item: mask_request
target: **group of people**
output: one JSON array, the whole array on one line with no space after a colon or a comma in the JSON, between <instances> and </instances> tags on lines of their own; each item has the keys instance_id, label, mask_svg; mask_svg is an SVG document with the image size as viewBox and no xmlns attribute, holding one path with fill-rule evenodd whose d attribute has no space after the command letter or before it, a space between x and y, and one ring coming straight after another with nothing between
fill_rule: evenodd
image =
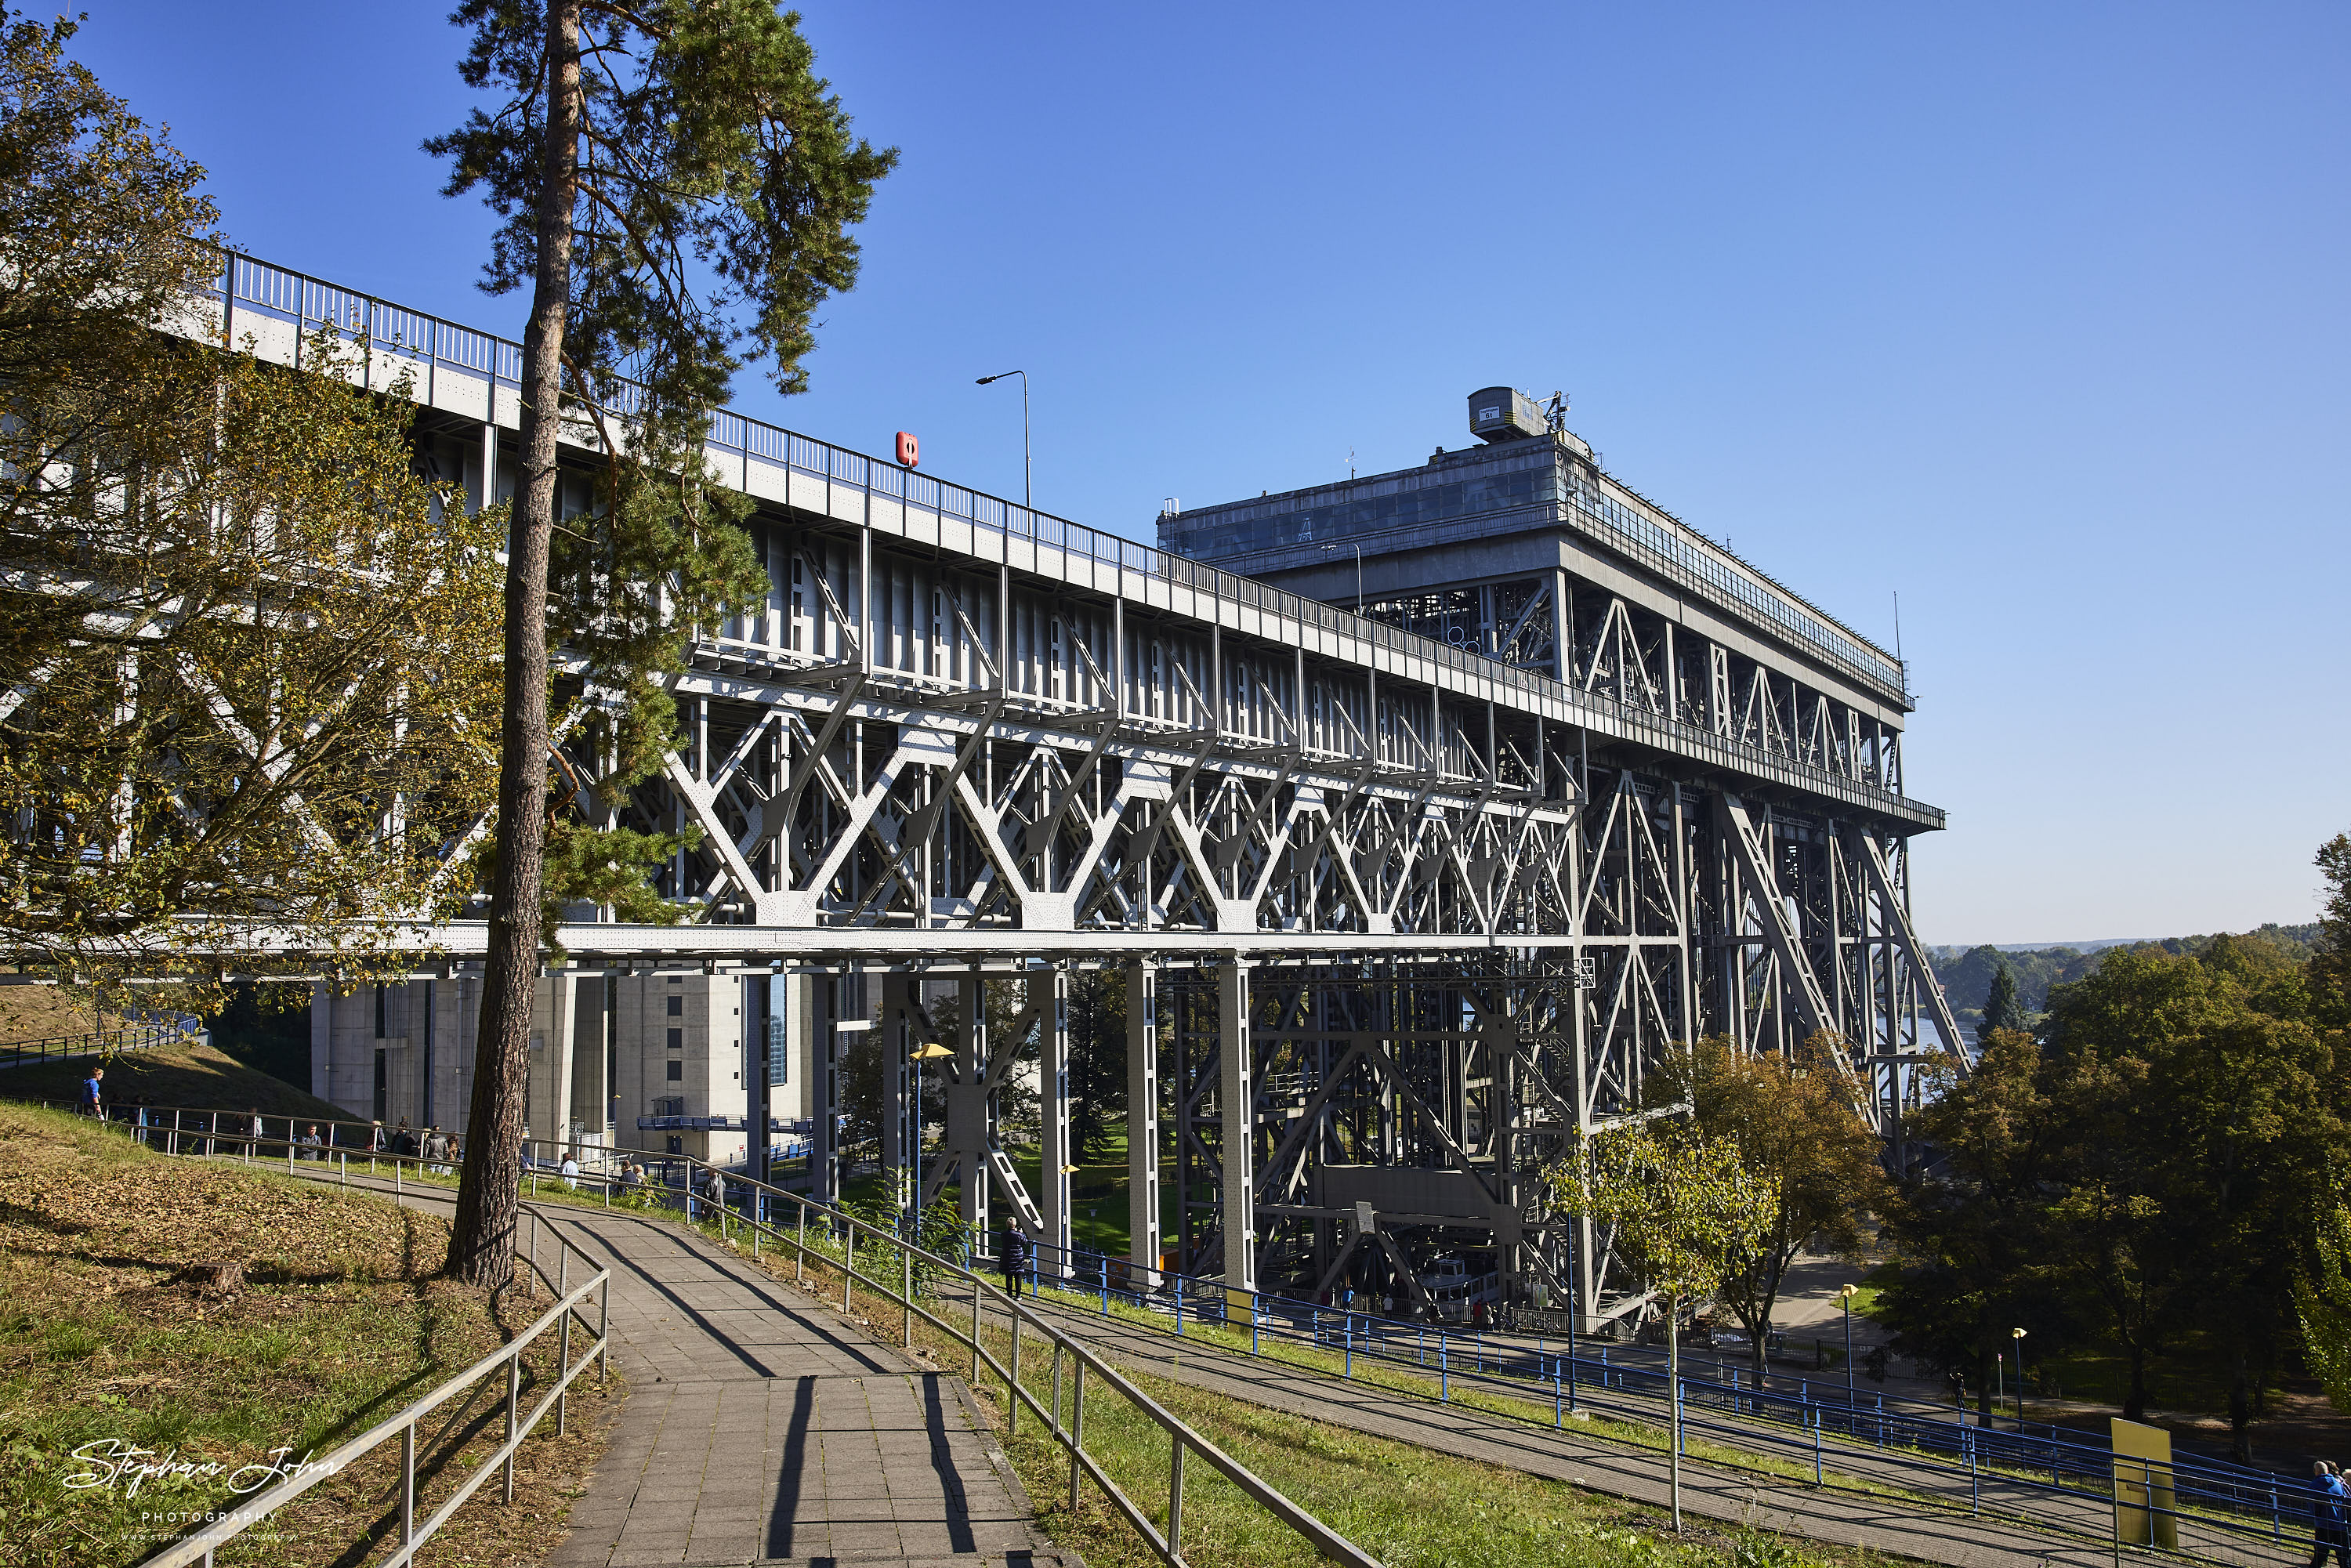
<instances>
[{"instance_id":1,"label":"group of people","mask_svg":"<svg viewBox=\"0 0 2351 1568\"><path fill-rule=\"evenodd\" d=\"M408 1119L402 1116L389 1133L380 1118L371 1124L368 1148L371 1153L384 1153L402 1157L421 1158L434 1174L448 1175L464 1156L460 1135L428 1124L421 1136L411 1128Z\"/></svg>"}]
</instances>

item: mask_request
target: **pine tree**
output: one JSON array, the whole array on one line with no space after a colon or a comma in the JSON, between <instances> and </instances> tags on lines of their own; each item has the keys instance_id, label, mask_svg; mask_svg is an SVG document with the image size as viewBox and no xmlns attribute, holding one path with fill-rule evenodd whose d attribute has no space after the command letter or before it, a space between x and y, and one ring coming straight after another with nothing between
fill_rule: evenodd
<instances>
[{"instance_id":1,"label":"pine tree","mask_svg":"<svg viewBox=\"0 0 2351 1568\"><path fill-rule=\"evenodd\" d=\"M1993 973L1983 1011L1979 1039L1986 1038L1995 1030L2025 1030L2029 1025L2019 997L2014 973L2004 960Z\"/></svg>"},{"instance_id":2,"label":"pine tree","mask_svg":"<svg viewBox=\"0 0 2351 1568\"><path fill-rule=\"evenodd\" d=\"M747 348L766 356L779 392L803 391L813 310L828 294L852 287L860 258L851 231L897 155L855 139L792 16L764 0L465 0L451 19L473 33L460 75L503 100L425 147L454 162L447 194L479 189L500 217L484 287L531 293L522 369L521 461L506 584L505 676L496 843L468 1149L448 1263L455 1277L495 1288L511 1277L528 1035L556 866L609 868L616 856L645 861L656 845L614 839L610 856L578 852L583 828L565 823L549 855L549 641L586 664L586 685L622 696L596 742L616 763L607 791L648 776L669 746L676 716L655 672L678 666L689 632L748 604L766 580L740 522L749 501L710 484L701 455L704 438ZM556 537L558 424L590 431L601 454L596 509Z\"/></svg>"}]
</instances>

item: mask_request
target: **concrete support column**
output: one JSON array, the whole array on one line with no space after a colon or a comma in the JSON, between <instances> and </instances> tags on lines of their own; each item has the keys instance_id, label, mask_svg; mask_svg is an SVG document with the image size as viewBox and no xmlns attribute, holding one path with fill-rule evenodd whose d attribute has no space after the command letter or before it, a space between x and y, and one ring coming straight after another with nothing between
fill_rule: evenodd
<instances>
[{"instance_id":1,"label":"concrete support column","mask_svg":"<svg viewBox=\"0 0 2351 1568\"><path fill-rule=\"evenodd\" d=\"M772 1031L768 1022L778 983L762 975L746 976L741 982L741 1011L744 1021L745 1117L747 1132L746 1174L754 1181L771 1181L769 1154L773 1139L768 1124L772 1115L769 1089Z\"/></svg>"},{"instance_id":2,"label":"concrete support column","mask_svg":"<svg viewBox=\"0 0 2351 1568\"><path fill-rule=\"evenodd\" d=\"M1223 1188L1224 1281L1228 1289L1228 1313L1236 1322L1253 1314L1257 1249L1254 1219L1253 1055L1249 1034L1250 1003L1248 967L1238 956L1218 967L1220 1161Z\"/></svg>"},{"instance_id":3,"label":"concrete support column","mask_svg":"<svg viewBox=\"0 0 2351 1568\"><path fill-rule=\"evenodd\" d=\"M1042 1132L1040 1180L1043 1231L1038 1270L1040 1279L1062 1279L1071 1273L1071 1167L1075 1165L1071 1136L1070 1089L1069 978L1066 971L1056 969L1048 977L1031 977L1027 985L1048 989L1040 1010L1040 1082Z\"/></svg>"},{"instance_id":4,"label":"concrete support column","mask_svg":"<svg viewBox=\"0 0 2351 1568\"><path fill-rule=\"evenodd\" d=\"M849 981L841 975L811 977L810 1020L811 1039L810 1113L813 1124L810 1140L810 1196L816 1202L831 1204L839 1199L841 1072L841 1038L838 1026Z\"/></svg>"},{"instance_id":5,"label":"concrete support column","mask_svg":"<svg viewBox=\"0 0 2351 1568\"><path fill-rule=\"evenodd\" d=\"M987 1166L989 1141L986 1077L992 1047L987 1030L986 981L975 971L960 979L958 1006L959 1037L955 1042L956 1075L946 1090L947 1145L956 1165L961 1215L973 1238L984 1243L989 1233L988 1183Z\"/></svg>"},{"instance_id":6,"label":"concrete support column","mask_svg":"<svg viewBox=\"0 0 2351 1568\"><path fill-rule=\"evenodd\" d=\"M1156 968L1139 965L1128 967L1125 978L1126 1042L1128 1063L1128 1153L1130 1171L1130 1272L1137 1290L1156 1288L1161 1255L1161 1228L1159 1188L1159 1116Z\"/></svg>"},{"instance_id":7,"label":"concrete support column","mask_svg":"<svg viewBox=\"0 0 2351 1568\"><path fill-rule=\"evenodd\" d=\"M543 1135L558 1143L565 1154L574 1152L573 1113L574 1024L577 979L567 971L555 971L545 983L549 988L549 1023L543 1051L549 1111L548 1129Z\"/></svg>"},{"instance_id":8,"label":"concrete support column","mask_svg":"<svg viewBox=\"0 0 2351 1568\"><path fill-rule=\"evenodd\" d=\"M917 1048L915 981L909 976L893 972L884 978L883 1006L883 1164L893 1188L893 1204L905 1215L916 1204L920 1180L919 1145L915 1124L919 1113L911 1097L912 1051Z\"/></svg>"}]
</instances>

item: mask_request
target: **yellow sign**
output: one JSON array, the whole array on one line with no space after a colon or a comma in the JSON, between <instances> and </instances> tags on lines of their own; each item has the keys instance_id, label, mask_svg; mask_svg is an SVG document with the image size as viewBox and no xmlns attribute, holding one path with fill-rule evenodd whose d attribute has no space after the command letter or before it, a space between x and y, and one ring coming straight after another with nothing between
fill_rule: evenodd
<instances>
[{"instance_id":1,"label":"yellow sign","mask_svg":"<svg viewBox=\"0 0 2351 1568\"><path fill-rule=\"evenodd\" d=\"M2168 1430L2118 1418L2112 1418L2113 1479L2117 1538L2124 1544L2178 1548L2178 1533L2173 1485L2171 1442Z\"/></svg>"}]
</instances>

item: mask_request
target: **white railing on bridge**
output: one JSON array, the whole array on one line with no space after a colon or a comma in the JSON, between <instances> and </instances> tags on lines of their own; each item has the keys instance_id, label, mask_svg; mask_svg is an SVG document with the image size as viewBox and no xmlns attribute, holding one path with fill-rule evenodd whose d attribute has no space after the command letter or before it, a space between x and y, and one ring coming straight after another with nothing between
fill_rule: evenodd
<instances>
[{"instance_id":1,"label":"white railing on bridge","mask_svg":"<svg viewBox=\"0 0 2351 1568\"><path fill-rule=\"evenodd\" d=\"M745 468L754 460L831 484L846 485L995 533L1208 594L1219 601L1255 609L1521 698L1526 705L1585 710L1628 739L1936 828L1943 825L1941 811L1869 781L1736 741L1650 710L1625 704L1313 599L911 470L727 410L716 413L705 445L723 474L728 458ZM518 422L522 348L517 343L243 255L228 254L213 294L225 340L238 343L254 312L293 329L295 337L326 328L360 351L370 384L389 381L394 366L418 373L423 402L509 426ZM463 397L443 396L444 372L469 383ZM625 415L632 400L623 382L611 412Z\"/></svg>"}]
</instances>

